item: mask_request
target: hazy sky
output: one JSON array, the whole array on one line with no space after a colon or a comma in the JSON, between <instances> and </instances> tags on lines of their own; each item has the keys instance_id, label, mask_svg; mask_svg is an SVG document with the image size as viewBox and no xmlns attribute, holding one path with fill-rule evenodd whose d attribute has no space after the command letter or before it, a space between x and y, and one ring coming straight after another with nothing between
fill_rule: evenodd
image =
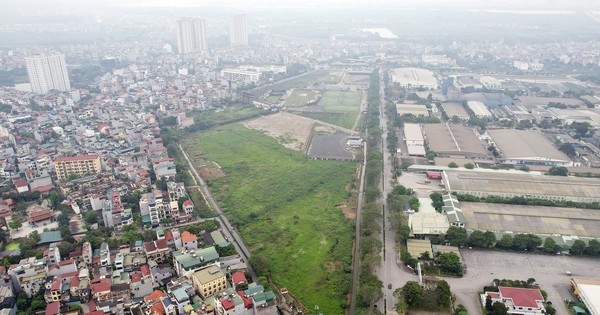
<instances>
[{"instance_id":1,"label":"hazy sky","mask_svg":"<svg viewBox=\"0 0 600 315\"><path fill-rule=\"evenodd\" d=\"M389 6L435 8L499 8L548 10L570 8L600 8L600 1L596 0L21 0L17 1L11 0L0 0L0 11L9 11L17 7L60 8L85 8L109 5L150 6L171 6L175 7L196 6L228 6L251 7L255 6L280 7L318 7L325 6L329 7L336 6L342 7L355 6Z\"/></svg>"}]
</instances>

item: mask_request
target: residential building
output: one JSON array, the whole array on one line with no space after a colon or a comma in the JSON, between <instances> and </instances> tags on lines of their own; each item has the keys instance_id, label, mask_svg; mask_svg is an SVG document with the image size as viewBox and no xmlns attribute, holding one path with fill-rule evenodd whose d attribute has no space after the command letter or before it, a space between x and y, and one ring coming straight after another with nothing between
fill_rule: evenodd
<instances>
[{"instance_id":1,"label":"residential building","mask_svg":"<svg viewBox=\"0 0 600 315\"><path fill-rule=\"evenodd\" d=\"M100 266L111 266L112 264L111 256L109 247L107 243L103 242L100 247Z\"/></svg>"},{"instance_id":2,"label":"residential building","mask_svg":"<svg viewBox=\"0 0 600 315\"><path fill-rule=\"evenodd\" d=\"M23 292L30 298L36 294L44 285L46 276L45 269L45 259L35 259L35 257L31 257L20 260L19 264L10 267L8 273L11 277L15 289L15 293Z\"/></svg>"},{"instance_id":3,"label":"residential building","mask_svg":"<svg viewBox=\"0 0 600 315\"><path fill-rule=\"evenodd\" d=\"M186 276L189 277L196 271L211 265L220 266L220 257L214 246L194 250L178 251L172 253L175 270L180 277Z\"/></svg>"},{"instance_id":4,"label":"residential building","mask_svg":"<svg viewBox=\"0 0 600 315\"><path fill-rule=\"evenodd\" d=\"M256 71L249 70L243 69L225 69L221 71L221 75L225 80L230 81L234 81L246 83L255 83L259 81L261 77L261 73Z\"/></svg>"},{"instance_id":5,"label":"residential building","mask_svg":"<svg viewBox=\"0 0 600 315\"><path fill-rule=\"evenodd\" d=\"M205 20L198 18L191 18L187 17L181 19L176 22L178 53L183 54L200 51L208 51Z\"/></svg>"},{"instance_id":6,"label":"residential building","mask_svg":"<svg viewBox=\"0 0 600 315\"><path fill-rule=\"evenodd\" d=\"M183 246L186 250L193 250L197 249L197 236L187 231L185 231L181 234L181 238Z\"/></svg>"},{"instance_id":7,"label":"residential building","mask_svg":"<svg viewBox=\"0 0 600 315\"><path fill-rule=\"evenodd\" d=\"M87 266L91 266L93 262L93 253L92 248L90 243L86 241L82 246L82 257Z\"/></svg>"},{"instance_id":8,"label":"residential building","mask_svg":"<svg viewBox=\"0 0 600 315\"><path fill-rule=\"evenodd\" d=\"M65 56L61 54L47 55L43 54L39 54L30 57L26 57L25 60L27 71L32 91L38 94L45 94L51 90L68 91L72 88L71 87L64 57Z\"/></svg>"},{"instance_id":9,"label":"residential building","mask_svg":"<svg viewBox=\"0 0 600 315\"><path fill-rule=\"evenodd\" d=\"M169 196L170 201L177 201L181 198L187 197L187 193L186 191L185 184L182 182L174 182L170 181L168 182L167 183L167 189Z\"/></svg>"},{"instance_id":10,"label":"residential building","mask_svg":"<svg viewBox=\"0 0 600 315\"><path fill-rule=\"evenodd\" d=\"M516 288L510 287L499 287L499 292L486 292L480 295L482 305L485 305L485 302L488 296L492 299L492 303L497 302L504 303L508 310L508 314L529 315L545 314L544 299L539 289Z\"/></svg>"},{"instance_id":11,"label":"residential building","mask_svg":"<svg viewBox=\"0 0 600 315\"><path fill-rule=\"evenodd\" d=\"M162 263L166 258L166 256L170 251L168 247L166 239L162 238L164 239L160 239L153 241L144 243L144 251L146 256L148 260L153 260L158 263Z\"/></svg>"},{"instance_id":12,"label":"residential building","mask_svg":"<svg viewBox=\"0 0 600 315\"><path fill-rule=\"evenodd\" d=\"M45 257L48 265L53 265L59 263L61 260L60 252L57 245L56 244L52 244L45 252Z\"/></svg>"},{"instance_id":13,"label":"residential building","mask_svg":"<svg viewBox=\"0 0 600 315\"><path fill-rule=\"evenodd\" d=\"M53 163L57 178L57 180L61 181L67 179L69 175L73 175L82 176L88 174L97 174L102 171L101 164L99 156L76 156L72 157L59 157L55 159Z\"/></svg>"},{"instance_id":14,"label":"residential building","mask_svg":"<svg viewBox=\"0 0 600 315\"><path fill-rule=\"evenodd\" d=\"M196 272L192 275L192 280L193 286L200 295L204 298L206 298L218 292L224 291L227 287L227 283L225 274L221 270L218 266L210 266L210 267L200 270Z\"/></svg>"},{"instance_id":15,"label":"residential building","mask_svg":"<svg viewBox=\"0 0 600 315\"><path fill-rule=\"evenodd\" d=\"M117 190L113 190L107 194L107 198L104 202L104 207L102 211L102 216L104 223L106 227L113 227L119 229L126 225L133 224L133 217L131 213L131 209L124 209L119 192Z\"/></svg>"},{"instance_id":16,"label":"residential building","mask_svg":"<svg viewBox=\"0 0 600 315\"><path fill-rule=\"evenodd\" d=\"M242 46L247 46L249 42L248 37L247 18L245 14L240 14L242 15L237 15L230 18L229 25L229 37L231 47Z\"/></svg>"}]
</instances>

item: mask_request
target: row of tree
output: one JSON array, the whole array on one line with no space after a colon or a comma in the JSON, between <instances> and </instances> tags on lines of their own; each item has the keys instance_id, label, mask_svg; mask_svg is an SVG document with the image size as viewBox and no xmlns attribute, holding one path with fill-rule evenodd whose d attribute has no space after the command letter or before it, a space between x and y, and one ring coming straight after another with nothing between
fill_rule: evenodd
<instances>
[{"instance_id":1,"label":"row of tree","mask_svg":"<svg viewBox=\"0 0 600 315\"><path fill-rule=\"evenodd\" d=\"M450 245L462 247L466 246L482 248L490 248L495 247L506 250L527 251L534 251L539 250L548 253L556 253L563 250L552 237L548 237L543 240L538 235L521 233L517 234L505 234L498 240L494 232L474 230L469 236L465 228L455 227L450 227L446 234L442 234L432 239L433 243L441 244L450 243ZM576 255L600 256L600 240L592 239L587 243L582 240L576 240L572 245L570 249L571 254Z\"/></svg>"},{"instance_id":2,"label":"row of tree","mask_svg":"<svg viewBox=\"0 0 600 315\"><path fill-rule=\"evenodd\" d=\"M382 218L380 208L374 203L381 193L378 187L383 169L383 156L380 147L382 131L379 127L379 107L380 103L379 90L379 73L376 69L371 75L368 97L369 103L366 116L367 150L367 163L365 173L365 197L367 204L363 207L361 215L361 232L355 237L360 237L360 265L357 298L357 310L372 311L371 306L383 297L383 283L374 272L375 267L381 262L381 255L382 243L379 237Z\"/></svg>"}]
</instances>

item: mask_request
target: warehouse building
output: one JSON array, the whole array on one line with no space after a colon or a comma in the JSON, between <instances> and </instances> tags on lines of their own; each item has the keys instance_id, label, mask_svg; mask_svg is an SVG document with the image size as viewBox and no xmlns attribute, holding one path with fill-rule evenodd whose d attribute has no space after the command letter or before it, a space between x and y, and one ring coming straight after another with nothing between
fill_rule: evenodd
<instances>
[{"instance_id":1,"label":"warehouse building","mask_svg":"<svg viewBox=\"0 0 600 315\"><path fill-rule=\"evenodd\" d=\"M600 315L600 280L587 279L579 278L572 278L570 282L574 291L575 295L578 296L585 305L591 315Z\"/></svg>"},{"instance_id":2,"label":"warehouse building","mask_svg":"<svg viewBox=\"0 0 600 315\"><path fill-rule=\"evenodd\" d=\"M396 108L398 115L402 116L403 115L410 114L416 116L423 116L428 117L429 115L429 110L425 105L415 104L398 104L397 103Z\"/></svg>"},{"instance_id":3,"label":"warehouse building","mask_svg":"<svg viewBox=\"0 0 600 315\"><path fill-rule=\"evenodd\" d=\"M425 143L423 135L421 130L421 126L418 124L405 123L404 126L404 131L405 141L407 146L408 154L412 156L422 156L426 155L424 144Z\"/></svg>"},{"instance_id":4,"label":"warehouse building","mask_svg":"<svg viewBox=\"0 0 600 315\"><path fill-rule=\"evenodd\" d=\"M516 130L503 129L501 130L490 130L487 132L491 139L492 143L499 151L501 155L500 159L503 164L522 165L564 166L573 166L573 162L562 152L555 148L553 144L542 134L536 131Z\"/></svg>"},{"instance_id":5,"label":"warehouse building","mask_svg":"<svg viewBox=\"0 0 600 315\"><path fill-rule=\"evenodd\" d=\"M460 205L469 230L520 233L529 234L562 236L582 238L600 238L600 214L599 210L573 208L517 205L485 203L461 202ZM558 243L566 243L566 239Z\"/></svg>"},{"instance_id":6,"label":"warehouse building","mask_svg":"<svg viewBox=\"0 0 600 315\"><path fill-rule=\"evenodd\" d=\"M600 202L600 180L592 178L552 176L516 171L486 170L481 169L473 170L448 169L444 171L442 181L445 187L446 191L461 194L468 194L480 197L496 196L505 198L520 197L554 200L567 200L581 202Z\"/></svg>"},{"instance_id":7,"label":"warehouse building","mask_svg":"<svg viewBox=\"0 0 600 315\"><path fill-rule=\"evenodd\" d=\"M393 70L392 77L393 83L397 83L403 88L412 88L417 89L421 88L430 89L438 89L439 87L437 79L431 71L426 69L416 68L397 68Z\"/></svg>"},{"instance_id":8,"label":"warehouse building","mask_svg":"<svg viewBox=\"0 0 600 315\"><path fill-rule=\"evenodd\" d=\"M469 108L477 118L490 119L493 117L491 113L487 108L484 103L477 101L467 101L467 105Z\"/></svg>"},{"instance_id":9,"label":"warehouse building","mask_svg":"<svg viewBox=\"0 0 600 315\"><path fill-rule=\"evenodd\" d=\"M487 160L491 159L485 147L485 142L479 139L476 133L472 128L460 125L446 124L425 124L423 128L425 135L426 142L431 150L441 157L452 157L467 158L483 160Z\"/></svg>"},{"instance_id":10,"label":"warehouse building","mask_svg":"<svg viewBox=\"0 0 600 315\"><path fill-rule=\"evenodd\" d=\"M442 108L448 119L452 119L455 115L458 119L467 121L470 117L468 113L464 107L461 103L451 102L445 102L443 103L442 104Z\"/></svg>"}]
</instances>

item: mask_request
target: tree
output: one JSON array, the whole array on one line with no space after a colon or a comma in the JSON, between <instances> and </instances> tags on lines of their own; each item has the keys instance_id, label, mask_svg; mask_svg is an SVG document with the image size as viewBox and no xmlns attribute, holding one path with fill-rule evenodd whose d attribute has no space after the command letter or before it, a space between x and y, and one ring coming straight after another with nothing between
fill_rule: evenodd
<instances>
[{"instance_id":1,"label":"tree","mask_svg":"<svg viewBox=\"0 0 600 315\"><path fill-rule=\"evenodd\" d=\"M567 176L569 171L568 170L566 167L560 166L554 166L550 168L548 174L554 176Z\"/></svg>"},{"instance_id":2,"label":"tree","mask_svg":"<svg viewBox=\"0 0 600 315\"><path fill-rule=\"evenodd\" d=\"M446 233L446 238L452 247L453 246L458 246L460 247L465 245L468 237L466 229L458 227L454 226L450 227Z\"/></svg>"},{"instance_id":3,"label":"tree","mask_svg":"<svg viewBox=\"0 0 600 315\"><path fill-rule=\"evenodd\" d=\"M544 242L544 251L548 253L554 253L556 250L556 242L551 237L547 237Z\"/></svg>"},{"instance_id":4,"label":"tree","mask_svg":"<svg viewBox=\"0 0 600 315\"><path fill-rule=\"evenodd\" d=\"M429 150L427 153L427 157L429 161L434 160L434 159L436 155L436 154L433 150Z\"/></svg>"},{"instance_id":5,"label":"tree","mask_svg":"<svg viewBox=\"0 0 600 315\"><path fill-rule=\"evenodd\" d=\"M17 230L22 227L22 224L20 220L18 219L14 219L9 223L9 227L12 229Z\"/></svg>"},{"instance_id":6,"label":"tree","mask_svg":"<svg viewBox=\"0 0 600 315\"><path fill-rule=\"evenodd\" d=\"M490 312L488 312L488 315L507 315L508 313L508 309L505 305L505 304L499 302L495 302L492 306L492 308Z\"/></svg>"},{"instance_id":7,"label":"tree","mask_svg":"<svg viewBox=\"0 0 600 315\"><path fill-rule=\"evenodd\" d=\"M249 261L252 267L258 276L266 275L269 274L268 263L267 259L263 256L259 255L252 255L249 259Z\"/></svg>"},{"instance_id":8,"label":"tree","mask_svg":"<svg viewBox=\"0 0 600 315\"><path fill-rule=\"evenodd\" d=\"M596 240L597 239L593 239L589 241L588 246L585 250L586 254L593 256L597 256L600 255L600 241Z\"/></svg>"},{"instance_id":9,"label":"tree","mask_svg":"<svg viewBox=\"0 0 600 315\"><path fill-rule=\"evenodd\" d=\"M524 165L522 166L521 167L520 165L519 170L527 172L531 171L530 170L530 168L528 166Z\"/></svg>"},{"instance_id":10,"label":"tree","mask_svg":"<svg viewBox=\"0 0 600 315\"><path fill-rule=\"evenodd\" d=\"M449 284L444 280L442 280L438 282L436 287L434 291L434 294L438 307L446 309L450 306L451 299L452 297L452 293Z\"/></svg>"},{"instance_id":11,"label":"tree","mask_svg":"<svg viewBox=\"0 0 600 315\"><path fill-rule=\"evenodd\" d=\"M564 153L568 156L572 158L576 155L576 151L572 145L568 143L563 143L559 148L560 151Z\"/></svg>"},{"instance_id":12,"label":"tree","mask_svg":"<svg viewBox=\"0 0 600 315\"><path fill-rule=\"evenodd\" d=\"M513 238L512 236L508 234L504 234L500 240L500 241L497 242L496 246L503 249L510 249L513 245Z\"/></svg>"},{"instance_id":13,"label":"tree","mask_svg":"<svg viewBox=\"0 0 600 315\"><path fill-rule=\"evenodd\" d=\"M448 165L448 167L453 168L458 168L458 164L454 162L450 162Z\"/></svg>"},{"instance_id":14,"label":"tree","mask_svg":"<svg viewBox=\"0 0 600 315\"><path fill-rule=\"evenodd\" d=\"M554 305L548 304L545 305L546 311L546 313L550 315L552 315L556 314L557 311L556 310L553 306Z\"/></svg>"},{"instance_id":15,"label":"tree","mask_svg":"<svg viewBox=\"0 0 600 315\"><path fill-rule=\"evenodd\" d=\"M408 281L402 288L402 293L404 300L410 306L417 306L421 304L425 296L425 292L422 286L418 282L412 281Z\"/></svg>"},{"instance_id":16,"label":"tree","mask_svg":"<svg viewBox=\"0 0 600 315\"><path fill-rule=\"evenodd\" d=\"M496 236L493 232L489 231L485 231L483 237L484 235L484 243L486 248L491 248L496 242L497 241Z\"/></svg>"},{"instance_id":17,"label":"tree","mask_svg":"<svg viewBox=\"0 0 600 315\"><path fill-rule=\"evenodd\" d=\"M84 220L89 226L98 222L98 214L96 211L92 210L88 211L84 214Z\"/></svg>"},{"instance_id":18,"label":"tree","mask_svg":"<svg viewBox=\"0 0 600 315\"><path fill-rule=\"evenodd\" d=\"M585 242L581 240L576 240L573 244L570 251L571 251L571 254L579 256L582 255L583 251L585 250L586 246Z\"/></svg>"},{"instance_id":19,"label":"tree","mask_svg":"<svg viewBox=\"0 0 600 315\"><path fill-rule=\"evenodd\" d=\"M443 211L442 210L443 205L444 207L443 195L437 192L434 192L430 194L430 197L432 201L432 206L439 212Z\"/></svg>"},{"instance_id":20,"label":"tree","mask_svg":"<svg viewBox=\"0 0 600 315\"><path fill-rule=\"evenodd\" d=\"M437 262L440 266L443 269L449 272L458 274L462 274L462 266L460 260L460 258L456 253L452 252L447 252L449 253L444 253L440 254L437 258Z\"/></svg>"},{"instance_id":21,"label":"tree","mask_svg":"<svg viewBox=\"0 0 600 315\"><path fill-rule=\"evenodd\" d=\"M410 200L411 209L417 212L418 212L420 205L419 199L416 197L412 197Z\"/></svg>"},{"instance_id":22,"label":"tree","mask_svg":"<svg viewBox=\"0 0 600 315\"><path fill-rule=\"evenodd\" d=\"M465 166L464 167L467 169L474 169L475 167L473 163L467 163L463 165Z\"/></svg>"},{"instance_id":23,"label":"tree","mask_svg":"<svg viewBox=\"0 0 600 315\"><path fill-rule=\"evenodd\" d=\"M479 247L486 247L485 244L485 239L484 234L482 231L476 230L471 233L471 234L468 238L468 242L470 246Z\"/></svg>"},{"instance_id":24,"label":"tree","mask_svg":"<svg viewBox=\"0 0 600 315\"><path fill-rule=\"evenodd\" d=\"M536 281L536 279L534 278L528 278L527 283L529 286L533 285Z\"/></svg>"},{"instance_id":25,"label":"tree","mask_svg":"<svg viewBox=\"0 0 600 315\"><path fill-rule=\"evenodd\" d=\"M489 311L488 312L492 310L493 304L491 296L487 295L486 294L485 309Z\"/></svg>"}]
</instances>

